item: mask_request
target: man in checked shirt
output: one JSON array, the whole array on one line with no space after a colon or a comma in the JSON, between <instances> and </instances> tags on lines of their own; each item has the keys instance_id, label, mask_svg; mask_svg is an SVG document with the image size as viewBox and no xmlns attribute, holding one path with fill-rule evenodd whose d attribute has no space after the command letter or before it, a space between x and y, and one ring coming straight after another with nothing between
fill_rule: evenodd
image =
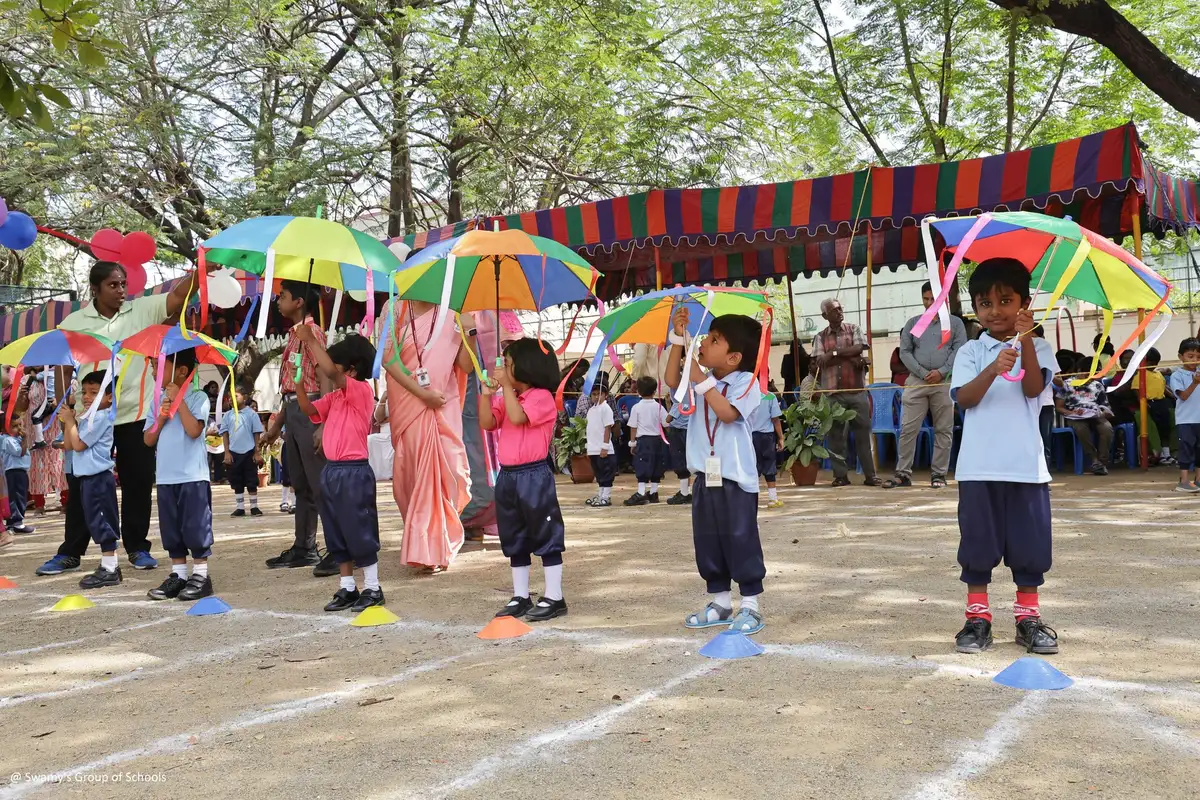
<instances>
[{"instance_id":1,"label":"man in checked shirt","mask_svg":"<svg viewBox=\"0 0 1200 800\"><path fill-rule=\"evenodd\" d=\"M835 425L828 435L830 451L843 457L830 459L835 478L831 484L835 487L850 485L846 461L847 427L854 432L857 457L865 476L864 485L877 486L883 485L876 473L871 448L871 406L865 390L865 371L870 355L865 337L858 327L845 321L841 303L832 297L821 302L822 316L830 325L813 338L813 358L819 369L818 378L821 390L828 391L829 401L858 412L852 422Z\"/></svg>"},{"instance_id":2,"label":"man in checked shirt","mask_svg":"<svg viewBox=\"0 0 1200 800\"><path fill-rule=\"evenodd\" d=\"M278 438L281 428L287 427L284 436L288 472L295 498L295 540L293 546L265 562L269 568L288 568L314 566L314 577L325 577L338 574L338 565L326 554L324 558L318 557L316 536L321 473L326 461L321 446L321 429L299 410L296 398L297 391L303 391L312 399L330 390L326 380L319 377L314 359L293 332L298 325L308 325L322 348L326 342L325 334L315 322L312 315L319 304L318 290L314 285L299 281L283 280L276 303L280 314L293 322L283 351L280 378L283 409L275 417L264 439L267 448ZM301 377L297 382L297 367Z\"/></svg>"}]
</instances>

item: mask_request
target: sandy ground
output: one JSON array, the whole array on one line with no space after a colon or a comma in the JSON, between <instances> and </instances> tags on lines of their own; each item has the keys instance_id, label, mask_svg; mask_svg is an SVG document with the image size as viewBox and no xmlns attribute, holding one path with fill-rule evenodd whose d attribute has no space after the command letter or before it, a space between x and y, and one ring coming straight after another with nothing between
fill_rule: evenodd
<instances>
[{"instance_id":1,"label":"sandy ground","mask_svg":"<svg viewBox=\"0 0 1200 800\"><path fill-rule=\"evenodd\" d=\"M664 505L592 511L582 504L590 489L559 483L568 532L566 592L571 614L519 639L485 643L474 636L511 593L507 564L496 546L468 547L448 573L428 577L397 565L401 523L384 485L382 584L400 624L364 629L320 610L337 585L303 570L267 571L262 561L290 544L292 519L276 512L277 491L265 492L266 518L231 520L228 489L215 491L218 543L210 574L232 614L189 618L183 603L144 600L167 572L125 569L122 587L93 592L94 610L49 614L55 599L76 591L80 573L36 579L32 572L58 545L61 517L35 518L39 530L0 552L0 571L20 586L0 593L0 797L75 795L158 798L185 793L211 797L510 798L837 798L1195 797L1200 776L1200 621L1200 499L1172 494L1173 473L1059 480L1053 490L1056 565L1043 592L1043 613L1061 636L1062 653L1051 660L1077 683L1062 692L1021 692L992 683L991 677L1023 654L1012 642L1012 585L1001 571L992 593L998 644L980 657L952 652L964 602L956 564L956 492L950 490L783 489L786 508L759 515L768 571L762 657L718 662L696 654L713 633L686 631L681 617L706 602L693 564L689 511Z\"/></svg>"}]
</instances>

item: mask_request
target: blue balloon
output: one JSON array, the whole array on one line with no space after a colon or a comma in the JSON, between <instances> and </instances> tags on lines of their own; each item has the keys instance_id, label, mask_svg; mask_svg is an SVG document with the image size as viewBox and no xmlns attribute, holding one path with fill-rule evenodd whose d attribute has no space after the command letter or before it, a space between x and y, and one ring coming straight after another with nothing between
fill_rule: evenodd
<instances>
[{"instance_id":1,"label":"blue balloon","mask_svg":"<svg viewBox=\"0 0 1200 800\"><path fill-rule=\"evenodd\" d=\"M37 226L34 220L26 214L18 211L10 211L4 224L0 226L0 245L13 250L22 250L31 246L35 241L37 234Z\"/></svg>"}]
</instances>

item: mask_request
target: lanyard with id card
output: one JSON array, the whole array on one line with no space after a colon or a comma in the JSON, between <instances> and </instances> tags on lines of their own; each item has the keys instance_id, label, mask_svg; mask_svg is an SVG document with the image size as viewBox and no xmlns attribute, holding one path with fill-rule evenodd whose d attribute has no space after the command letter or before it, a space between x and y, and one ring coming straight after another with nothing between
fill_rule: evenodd
<instances>
[{"instance_id":1,"label":"lanyard with id card","mask_svg":"<svg viewBox=\"0 0 1200 800\"><path fill-rule=\"evenodd\" d=\"M419 387L423 389L428 389L432 383L427 369L423 367L422 358L422 347L417 334L416 320L413 314L411 303L407 307L409 322L409 327L412 333L414 348L417 358L419 368L412 373Z\"/></svg>"},{"instance_id":2,"label":"lanyard with id card","mask_svg":"<svg viewBox=\"0 0 1200 800\"><path fill-rule=\"evenodd\" d=\"M704 419L705 429L710 446L710 452L705 460L705 488L719 488L722 484L721 459L715 455L715 438L718 427L721 423L719 418L714 420L714 424L710 427L709 422L709 404L705 402ZM721 389L722 396L727 397L728 384L724 384Z\"/></svg>"}]
</instances>

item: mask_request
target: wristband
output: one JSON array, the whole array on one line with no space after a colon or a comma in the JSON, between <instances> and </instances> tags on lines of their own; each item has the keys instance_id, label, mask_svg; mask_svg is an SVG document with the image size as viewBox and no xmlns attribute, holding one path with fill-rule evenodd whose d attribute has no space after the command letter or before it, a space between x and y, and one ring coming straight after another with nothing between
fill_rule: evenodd
<instances>
[{"instance_id":1,"label":"wristband","mask_svg":"<svg viewBox=\"0 0 1200 800\"><path fill-rule=\"evenodd\" d=\"M669 341L671 345L686 346L686 338L677 334L672 330L669 335Z\"/></svg>"},{"instance_id":2,"label":"wristband","mask_svg":"<svg viewBox=\"0 0 1200 800\"><path fill-rule=\"evenodd\" d=\"M708 375L706 379L701 382L696 384L695 391L702 396L710 390L716 388L717 380L713 375Z\"/></svg>"}]
</instances>

